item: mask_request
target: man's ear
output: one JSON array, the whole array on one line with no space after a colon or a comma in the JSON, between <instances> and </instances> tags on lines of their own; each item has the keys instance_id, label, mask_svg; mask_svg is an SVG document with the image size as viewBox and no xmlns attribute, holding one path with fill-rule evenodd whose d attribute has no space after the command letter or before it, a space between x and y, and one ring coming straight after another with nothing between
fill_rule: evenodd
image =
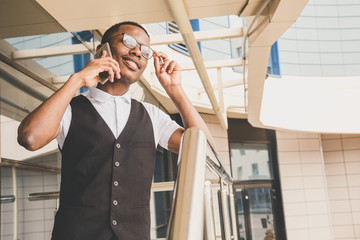
<instances>
[{"instance_id":1,"label":"man's ear","mask_svg":"<svg viewBox=\"0 0 360 240\"><path fill-rule=\"evenodd\" d=\"M103 44L99 44L96 48L96 53L103 45Z\"/></svg>"}]
</instances>

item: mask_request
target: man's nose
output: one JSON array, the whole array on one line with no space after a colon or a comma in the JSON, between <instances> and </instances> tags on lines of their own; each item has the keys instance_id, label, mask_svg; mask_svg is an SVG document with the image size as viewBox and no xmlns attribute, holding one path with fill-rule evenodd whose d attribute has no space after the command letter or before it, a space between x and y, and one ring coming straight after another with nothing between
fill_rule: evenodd
<instances>
[{"instance_id":1,"label":"man's nose","mask_svg":"<svg viewBox=\"0 0 360 240\"><path fill-rule=\"evenodd\" d=\"M138 57L138 58L142 58L141 57L140 45L138 44L135 48L130 50L130 54L131 54Z\"/></svg>"}]
</instances>

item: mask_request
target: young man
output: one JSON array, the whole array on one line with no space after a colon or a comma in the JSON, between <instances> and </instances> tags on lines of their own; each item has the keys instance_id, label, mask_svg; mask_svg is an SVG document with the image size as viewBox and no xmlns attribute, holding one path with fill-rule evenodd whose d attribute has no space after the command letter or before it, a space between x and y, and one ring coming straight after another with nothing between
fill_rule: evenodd
<instances>
[{"instance_id":1,"label":"young man","mask_svg":"<svg viewBox=\"0 0 360 240\"><path fill-rule=\"evenodd\" d=\"M205 124L183 91L181 84L180 68L177 63L168 59L166 53L156 52L149 47L150 41L148 33L141 25L133 22L122 22L108 29L97 49L108 41L113 58L107 57L105 50L100 58L91 60L84 69L72 75L60 89L23 120L18 129L18 143L30 150L37 150L57 138L62 155L62 176L60 194L60 206L56 215L53 233L53 239L105 240L112 239L141 240L150 239L150 221L149 200L157 143L172 151L178 152L181 138L184 129L171 120L168 116L154 106L131 99L128 91L131 84L138 81L146 67L149 59L153 56L156 76L178 109L183 121L185 128L197 127L204 131L208 139L213 141ZM80 87L90 87L90 94L86 97L82 95L72 98ZM100 84L99 72L108 71L110 78L104 85Z\"/></svg>"}]
</instances>

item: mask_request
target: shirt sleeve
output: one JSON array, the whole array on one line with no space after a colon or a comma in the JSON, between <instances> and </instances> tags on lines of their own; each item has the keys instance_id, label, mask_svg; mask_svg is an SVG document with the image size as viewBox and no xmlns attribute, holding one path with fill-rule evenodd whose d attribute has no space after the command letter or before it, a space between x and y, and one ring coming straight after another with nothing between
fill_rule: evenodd
<instances>
[{"instance_id":1,"label":"shirt sleeve","mask_svg":"<svg viewBox=\"0 0 360 240\"><path fill-rule=\"evenodd\" d=\"M69 104L66 109L60 123L60 132L56 138L57 141L60 148L61 150L62 148L68 132L69 130L70 125L72 116L72 112L70 104Z\"/></svg>"},{"instance_id":2,"label":"shirt sleeve","mask_svg":"<svg viewBox=\"0 0 360 240\"><path fill-rule=\"evenodd\" d=\"M161 110L155 106L151 104L143 102L142 104L143 104L149 115L151 119L154 131L155 147L156 147L158 143L162 148L168 149L168 143L169 139L174 132L178 129L179 129L183 128L175 122L175 121L171 119L169 115L165 113Z\"/></svg>"}]
</instances>

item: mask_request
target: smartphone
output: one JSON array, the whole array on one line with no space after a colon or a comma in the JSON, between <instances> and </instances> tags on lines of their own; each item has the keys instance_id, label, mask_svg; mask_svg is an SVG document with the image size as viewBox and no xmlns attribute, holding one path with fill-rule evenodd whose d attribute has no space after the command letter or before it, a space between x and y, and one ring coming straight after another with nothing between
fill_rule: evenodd
<instances>
[{"instance_id":1,"label":"smartphone","mask_svg":"<svg viewBox=\"0 0 360 240\"><path fill-rule=\"evenodd\" d=\"M96 59L101 57L104 50L105 52L106 50L107 54L106 56L112 57L111 51L109 43L105 43L95 54L94 57ZM99 76L101 80L100 83L103 84L104 84L108 81L110 77L108 72L106 71L102 72L101 73L100 71Z\"/></svg>"}]
</instances>

